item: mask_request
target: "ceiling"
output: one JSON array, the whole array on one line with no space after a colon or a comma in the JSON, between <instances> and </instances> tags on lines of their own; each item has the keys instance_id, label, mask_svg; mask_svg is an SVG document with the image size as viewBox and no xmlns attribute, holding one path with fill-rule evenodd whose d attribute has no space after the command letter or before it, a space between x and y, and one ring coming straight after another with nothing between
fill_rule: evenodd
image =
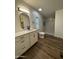
<instances>
[{"instance_id":1,"label":"ceiling","mask_svg":"<svg viewBox=\"0 0 79 59\"><path fill-rule=\"evenodd\" d=\"M63 0L24 0L27 4L33 7L34 9L38 10L38 8L42 8L43 10L39 12L46 17L50 16L52 14L53 15L54 14L56 10L64 8L63 7Z\"/></svg>"}]
</instances>

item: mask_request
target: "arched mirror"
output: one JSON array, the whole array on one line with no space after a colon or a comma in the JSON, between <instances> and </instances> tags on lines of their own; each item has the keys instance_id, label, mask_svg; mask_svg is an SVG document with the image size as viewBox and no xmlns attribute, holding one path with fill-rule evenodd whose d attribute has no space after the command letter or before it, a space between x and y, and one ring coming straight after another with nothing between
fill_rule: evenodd
<instances>
[{"instance_id":1,"label":"arched mirror","mask_svg":"<svg viewBox=\"0 0 79 59\"><path fill-rule=\"evenodd\" d=\"M25 12L28 10L23 9L19 9L18 7L19 14L20 24L22 29L26 30L30 30L30 21L28 12Z\"/></svg>"}]
</instances>

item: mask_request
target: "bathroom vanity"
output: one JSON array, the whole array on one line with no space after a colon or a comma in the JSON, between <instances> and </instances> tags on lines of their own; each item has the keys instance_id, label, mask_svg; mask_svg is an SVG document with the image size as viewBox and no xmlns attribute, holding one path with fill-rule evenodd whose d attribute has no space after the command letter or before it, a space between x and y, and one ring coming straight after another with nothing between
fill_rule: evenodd
<instances>
[{"instance_id":1,"label":"bathroom vanity","mask_svg":"<svg viewBox=\"0 0 79 59\"><path fill-rule=\"evenodd\" d=\"M15 33L15 57L18 58L19 57L31 47L38 41L38 29L34 29L32 26L32 24L31 24L33 19L30 18L30 11L26 9L28 8L26 8L22 7L24 6L21 6L17 7L17 9L18 13L17 11L18 15L17 13L18 18L15 20L20 20L17 22L21 24L19 24L20 29L19 27L20 30Z\"/></svg>"},{"instance_id":2,"label":"bathroom vanity","mask_svg":"<svg viewBox=\"0 0 79 59\"><path fill-rule=\"evenodd\" d=\"M15 35L15 54L16 58L17 58L23 54L25 52L31 47L38 41L38 36L37 29L29 29L31 30L26 30L19 32L18 31Z\"/></svg>"}]
</instances>

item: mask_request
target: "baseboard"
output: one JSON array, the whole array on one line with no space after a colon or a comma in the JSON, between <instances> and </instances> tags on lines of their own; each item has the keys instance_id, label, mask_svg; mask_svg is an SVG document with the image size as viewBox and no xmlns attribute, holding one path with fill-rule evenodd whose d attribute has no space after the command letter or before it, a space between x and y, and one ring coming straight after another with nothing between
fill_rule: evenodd
<instances>
[{"instance_id":1,"label":"baseboard","mask_svg":"<svg viewBox=\"0 0 79 59\"><path fill-rule=\"evenodd\" d=\"M46 33L46 32L44 33L52 36L54 36L54 34L50 33Z\"/></svg>"},{"instance_id":2,"label":"baseboard","mask_svg":"<svg viewBox=\"0 0 79 59\"><path fill-rule=\"evenodd\" d=\"M63 39L63 38L55 36L56 35L47 34L46 32L45 36L49 36L54 38L57 39Z\"/></svg>"},{"instance_id":3,"label":"baseboard","mask_svg":"<svg viewBox=\"0 0 79 59\"><path fill-rule=\"evenodd\" d=\"M62 38L62 39L64 38L56 35L54 35L55 37Z\"/></svg>"}]
</instances>

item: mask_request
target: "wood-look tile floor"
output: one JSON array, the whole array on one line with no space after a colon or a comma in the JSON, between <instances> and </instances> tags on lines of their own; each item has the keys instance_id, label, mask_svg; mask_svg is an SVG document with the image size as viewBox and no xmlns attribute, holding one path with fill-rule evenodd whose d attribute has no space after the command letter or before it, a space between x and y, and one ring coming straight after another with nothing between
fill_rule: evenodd
<instances>
[{"instance_id":1,"label":"wood-look tile floor","mask_svg":"<svg viewBox=\"0 0 79 59\"><path fill-rule=\"evenodd\" d=\"M21 56L25 56L23 57L17 58L20 59L63 59L62 54L63 56L63 40L58 38L53 37L48 35L45 35L47 36L43 39L39 39L37 43L31 47L31 48L27 51Z\"/></svg>"}]
</instances>

